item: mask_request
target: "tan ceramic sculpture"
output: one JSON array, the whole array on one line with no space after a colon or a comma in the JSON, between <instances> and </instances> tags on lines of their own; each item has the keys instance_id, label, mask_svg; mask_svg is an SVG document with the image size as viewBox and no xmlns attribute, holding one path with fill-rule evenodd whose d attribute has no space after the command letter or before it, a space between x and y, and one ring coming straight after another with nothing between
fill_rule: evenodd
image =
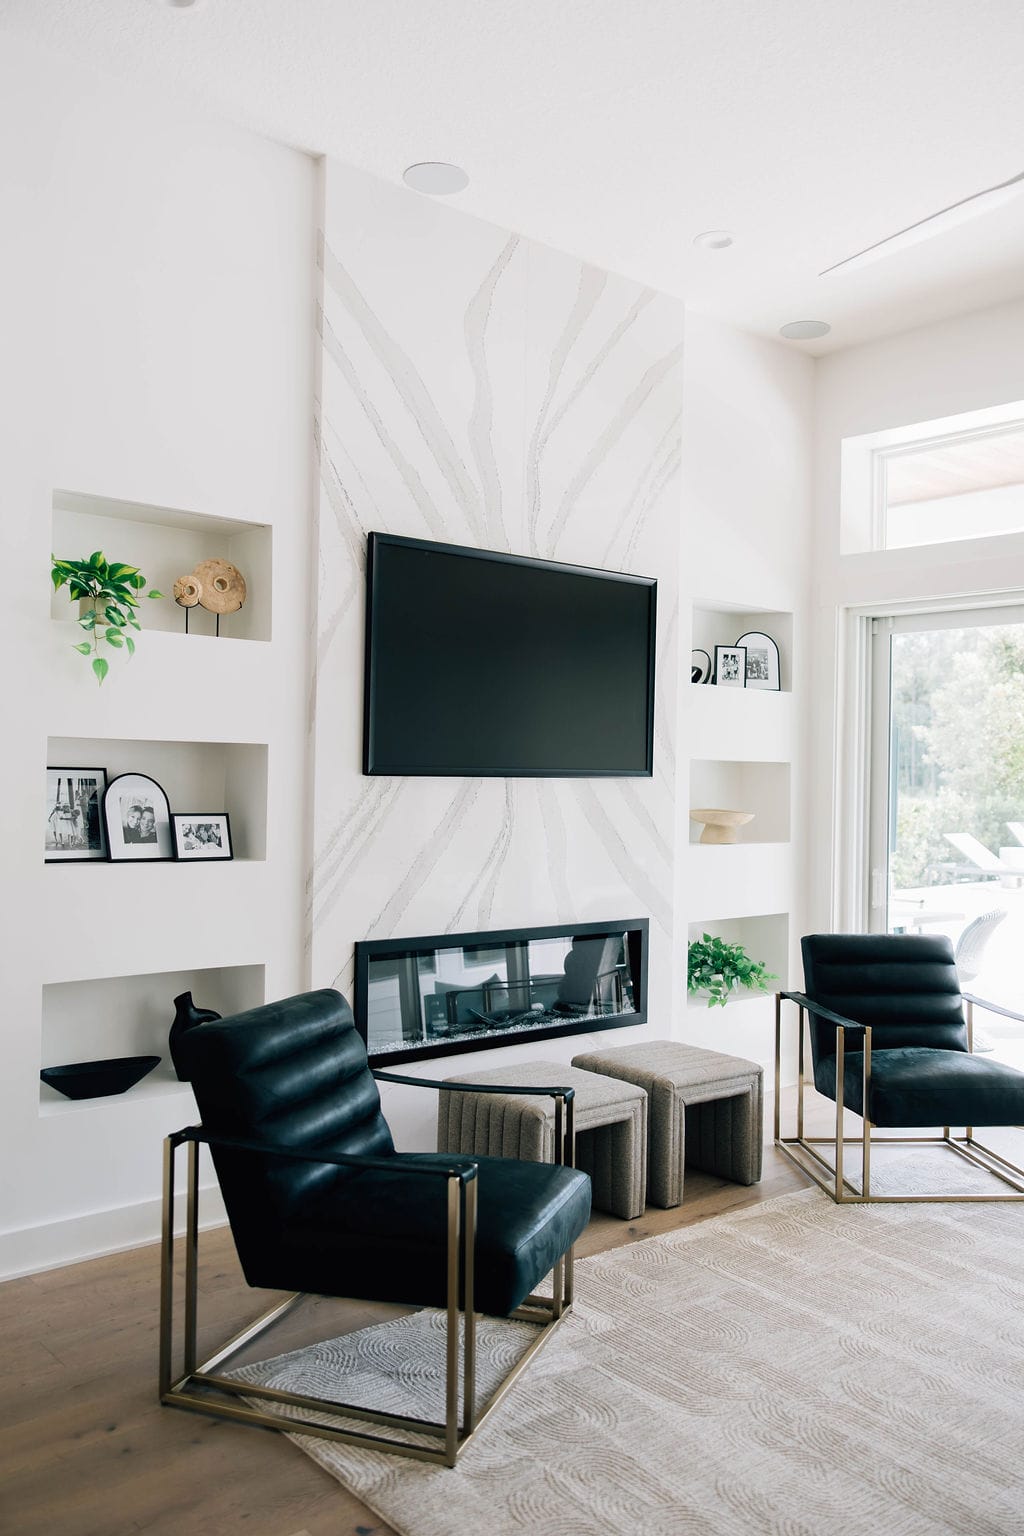
<instances>
[{"instance_id":1,"label":"tan ceramic sculpture","mask_svg":"<svg viewBox=\"0 0 1024 1536\"><path fill-rule=\"evenodd\" d=\"M214 558L200 562L189 575L180 577L174 582L173 591L175 602L186 609L199 605L218 616L236 612L243 606L247 593L245 580L237 567L223 559Z\"/></svg>"},{"instance_id":2,"label":"tan ceramic sculpture","mask_svg":"<svg viewBox=\"0 0 1024 1536\"><path fill-rule=\"evenodd\" d=\"M738 842L738 829L753 819L756 813L736 810L700 808L690 810L690 819L704 825L699 841L703 844L732 844Z\"/></svg>"}]
</instances>

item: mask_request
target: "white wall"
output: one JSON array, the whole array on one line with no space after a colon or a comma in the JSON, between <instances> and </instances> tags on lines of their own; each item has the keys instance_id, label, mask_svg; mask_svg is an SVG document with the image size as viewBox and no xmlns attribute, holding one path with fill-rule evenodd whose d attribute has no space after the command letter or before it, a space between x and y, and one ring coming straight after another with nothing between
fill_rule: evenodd
<instances>
[{"instance_id":1,"label":"white wall","mask_svg":"<svg viewBox=\"0 0 1024 1536\"><path fill-rule=\"evenodd\" d=\"M831 922L833 811L833 779L836 771L837 619L845 609L981 594L1024 591L1024 533L927 547L845 555L840 554L840 453L843 438L926 421L1024 399L1024 302L1017 301L914 330L821 359L816 368L817 421L815 463L815 583L812 774L815 855L810 892L814 925L825 929ZM855 707L844 692L839 707L848 713Z\"/></svg>"},{"instance_id":2,"label":"white wall","mask_svg":"<svg viewBox=\"0 0 1024 1536\"><path fill-rule=\"evenodd\" d=\"M135 1051L149 1042L136 1014L205 969L215 1005L237 986L278 998L311 983L351 986L352 942L361 937L649 913L652 919L651 1034L695 1038L766 1058L759 1003L699 1017L685 1006L685 938L690 920L771 915L758 933L791 944L802 895L799 805L806 650L800 640L808 576L807 474L811 363L797 353L695 316L685 367L687 480L680 505L681 312L673 301L438 204L334 166L319 180L308 158L150 100L9 40L0 59L0 186L6 221L0 252L5 338L0 377L0 539L11 580L7 607L14 746L0 757L0 802L5 808L2 956L5 987L0 1273L43 1267L155 1236L161 1135L195 1117L189 1089L172 1085L66 1110L41 1096L43 987L49 987L53 1045L72 1050L76 982L85 1008L118 995L106 978L131 974L132 1019L82 1039ZM361 777L362 559L371 527L657 575L660 583L656 771L653 781L407 781ZM55 489L269 526L273 541L273 602L244 646L147 630L130 670L116 669L101 691L69 647L73 626L51 620L46 574ZM142 743L171 765L188 742L266 745L266 858L222 867L42 866L42 785L49 738L103 744ZM745 757L771 764L770 796L789 782L791 838L744 849L739 880L725 863L702 869L688 848L688 759ZM736 613L777 609L789 625L786 697L733 700L677 687L677 660L690 649L690 599L710 600ZM316 674L311 688L308 576L314 371L322 375L317 428L322 433ZM388 1101L405 1144L431 1142L429 1095ZM315 871L304 893L309 731L316 729ZM321 347L313 345L316 207L326 210ZM543 1052L564 1060L599 1037L547 1043ZM466 1066L446 1057L436 1074Z\"/></svg>"},{"instance_id":3,"label":"white wall","mask_svg":"<svg viewBox=\"0 0 1024 1536\"><path fill-rule=\"evenodd\" d=\"M66 1110L41 1098L43 984L141 972L180 974L198 966L264 967L269 996L299 990L303 983L302 908L309 533L311 510L315 171L309 158L142 96L8 37L0 54L0 302L4 311L0 360L0 531L6 580L8 746L0 758L4 880L0 951L4 990L0 1116L4 1145L0 1223L0 1273L32 1268L156 1236L161 1135L195 1117L190 1091L175 1085ZM273 545L273 639L249 643L144 631L131 666L114 668L101 690L70 644L79 634L50 618L51 503L56 488L270 526ZM266 859L213 867L42 864L43 789L48 737L266 744L270 803ZM138 1049L135 1017L124 1022L125 1051ZM251 601L268 605L272 594L256 580ZM85 1024L78 1055L87 1058L93 1041ZM130 547L106 552L130 560Z\"/></svg>"},{"instance_id":4,"label":"white wall","mask_svg":"<svg viewBox=\"0 0 1024 1536\"><path fill-rule=\"evenodd\" d=\"M651 916L649 1033L670 1034L675 1003L673 874L677 759L675 748L682 309L666 297L435 202L328 163L325 214L319 651L316 693L316 821L312 929L313 981L350 991L355 940ZM360 771L365 534L372 529L657 576L659 584L654 778L605 780L363 778ZM432 1146L435 1103L407 1091L389 1094L386 1106L402 1145ZM603 1036L576 1036L488 1054L488 1067L516 1052L565 1061ZM446 1057L431 1066L438 1076L467 1070L465 1057ZM608 1037L625 1044L632 1031Z\"/></svg>"},{"instance_id":5,"label":"white wall","mask_svg":"<svg viewBox=\"0 0 1024 1536\"><path fill-rule=\"evenodd\" d=\"M680 584L681 613L692 618L693 645L735 642L749 615L765 614L761 627L781 643L783 692L777 694L694 687L681 668L679 734L681 769L676 883L679 938L676 973L685 976L687 931L706 924L776 970L782 986L795 984L798 938L806 930L806 865L811 852L806 819L806 725L810 664L808 628L812 570L811 468L814 419L814 363L799 350L749 335L706 316L688 313L683 406L683 524ZM772 1000L738 996L723 1009L692 1002L678 1020L677 1032L695 1043L769 1063L773 1052ZM739 808L763 807L761 821L743 829L737 848L694 847L688 813L716 780L728 795L746 781L747 798ZM687 767L692 761L693 795L688 794ZM683 628L684 656L691 644ZM775 802L788 791L786 806Z\"/></svg>"}]
</instances>

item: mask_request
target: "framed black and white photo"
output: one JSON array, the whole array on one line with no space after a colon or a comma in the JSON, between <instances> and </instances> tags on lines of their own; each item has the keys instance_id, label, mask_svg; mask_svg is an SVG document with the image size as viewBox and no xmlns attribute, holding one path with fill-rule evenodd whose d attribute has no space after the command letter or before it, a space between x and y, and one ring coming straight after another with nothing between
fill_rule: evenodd
<instances>
[{"instance_id":1,"label":"framed black and white photo","mask_svg":"<svg viewBox=\"0 0 1024 1536\"><path fill-rule=\"evenodd\" d=\"M170 859L174 857L171 829L171 817L167 797L161 786L150 777L137 773L127 773L115 777L107 788L104 800L104 817L110 860L143 861Z\"/></svg>"},{"instance_id":2,"label":"framed black and white photo","mask_svg":"<svg viewBox=\"0 0 1024 1536\"><path fill-rule=\"evenodd\" d=\"M709 682L712 670L711 658L708 652L700 648L693 648L691 652L691 684L705 684Z\"/></svg>"},{"instance_id":3,"label":"framed black and white photo","mask_svg":"<svg viewBox=\"0 0 1024 1536\"><path fill-rule=\"evenodd\" d=\"M179 860L194 860L229 859L233 858L228 814L224 812L207 812L203 813L174 813L171 817L175 858Z\"/></svg>"},{"instance_id":4,"label":"framed black and white photo","mask_svg":"<svg viewBox=\"0 0 1024 1536\"><path fill-rule=\"evenodd\" d=\"M761 632L747 632L738 638L736 645L746 647L746 688L776 691L780 690L780 658L777 643L768 635Z\"/></svg>"},{"instance_id":5,"label":"framed black and white photo","mask_svg":"<svg viewBox=\"0 0 1024 1536\"><path fill-rule=\"evenodd\" d=\"M107 783L105 768L47 766L46 774L45 862L62 862L107 859L107 842L102 810Z\"/></svg>"},{"instance_id":6,"label":"framed black and white photo","mask_svg":"<svg viewBox=\"0 0 1024 1536\"><path fill-rule=\"evenodd\" d=\"M715 645L715 682L716 686L742 688L746 686L746 648L739 645L731 646Z\"/></svg>"}]
</instances>

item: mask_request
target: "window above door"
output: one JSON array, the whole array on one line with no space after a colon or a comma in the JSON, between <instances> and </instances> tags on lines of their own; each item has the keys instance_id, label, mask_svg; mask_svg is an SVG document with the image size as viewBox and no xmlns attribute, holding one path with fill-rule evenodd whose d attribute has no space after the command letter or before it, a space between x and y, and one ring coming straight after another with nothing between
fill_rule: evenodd
<instances>
[{"instance_id":1,"label":"window above door","mask_svg":"<svg viewBox=\"0 0 1024 1536\"><path fill-rule=\"evenodd\" d=\"M957 416L848 438L842 444L842 541L844 553L926 546L1024 532L1024 402L1019 401Z\"/></svg>"}]
</instances>

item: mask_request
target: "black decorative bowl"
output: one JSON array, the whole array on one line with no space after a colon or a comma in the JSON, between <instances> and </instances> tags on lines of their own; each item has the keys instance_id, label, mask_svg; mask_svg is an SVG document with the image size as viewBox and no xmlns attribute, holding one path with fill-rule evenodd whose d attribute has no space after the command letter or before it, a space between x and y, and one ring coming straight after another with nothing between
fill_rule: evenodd
<instances>
[{"instance_id":1,"label":"black decorative bowl","mask_svg":"<svg viewBox=\"0 0 1024 1536\"><path fill-rule=\"evenodd\" d=\"M162 1058L157 1055L146 1055L61 1065L41 1069L40 1079L70 1099L82 1099L115 1095L125 1092L155 1068Z\"/></svg>"}]
</instances>

